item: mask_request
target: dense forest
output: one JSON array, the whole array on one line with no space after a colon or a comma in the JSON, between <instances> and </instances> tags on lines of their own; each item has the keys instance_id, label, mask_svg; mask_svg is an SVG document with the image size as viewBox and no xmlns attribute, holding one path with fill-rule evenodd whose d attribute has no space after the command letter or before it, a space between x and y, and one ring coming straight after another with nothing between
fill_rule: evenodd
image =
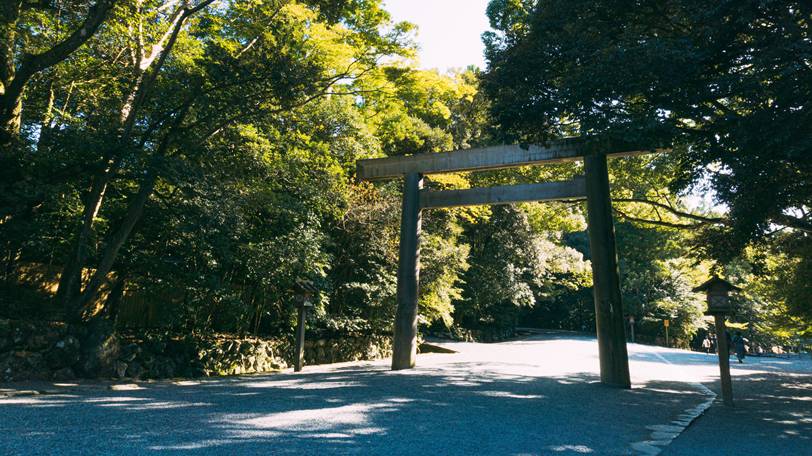
<instances>
[{"instance_id":1,"label":"dense forest","mask_svg":"<svg viewBox=\"0 0 812 456\"><path fill-rule=\"evenodd\" d=\"M663 146L662 153L611 160L610 168L624 305L640 339L651 343L663 337L663 319L671 320L671 336L684 346L705 332L704 297L690 290L716 272L743 287L732 324L766 347L812 336L812 62L811 5L801 1L673 1L492 0L487 12L494 30L485 34L487 68L467 68L448 73L418 69L413 24L393 22L379 0L4 0L0 17L0 318L59 320L80 324L103 321L114 327L285 336L294 330L296 280L311 280L321 291L308 325L315 330L388 334L394 318L401 183L357 183L354 174L357 159L435 152L512 142L537 143L573 136L619 138ZM583 201L426 210L423 224L420 320L422 331L486 337L510 334L518 325L594 331L590 260ZM582 173L581 163L430 177L428 187L445 189L560 180Z\"/></svg>"}]
</instances>

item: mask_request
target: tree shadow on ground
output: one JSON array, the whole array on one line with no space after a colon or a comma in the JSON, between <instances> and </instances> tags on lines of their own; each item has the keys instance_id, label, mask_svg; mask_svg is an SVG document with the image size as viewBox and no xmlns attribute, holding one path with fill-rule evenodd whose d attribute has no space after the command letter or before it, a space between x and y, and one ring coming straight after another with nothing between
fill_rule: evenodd
<instances>
[{"instance_id":1,"label":"tree shadow on ground","mask_svg":"<svg viewBox=\"0 0 812 456\"><path fill-rule=\"evenodd\" d=\"M710 409L670 446L665 451L665 455L692 455L700 453L710 455L809 454L812 443L812 374L762 372L748 375L739 375L733 378L734 407L725 407L719 404ZM707 384L711 389L718 390L718 384Z\"/></svg>"},{"instance_id":2,"label":"tree shadow on ground","mask_svg":"<svg viewBox=\"0 0 812 456\"><path fill-rule=\"evenodd\" d=\"M431 368L392 372L381 365L334 368L329 371L204 380L197 382L147 384L133 391L85 390L81 392L0 401L0 430L11 438L0 444L10 450L24 448L35 453L72 448L81 453L136 453L163 452L241 454L335 453L353 454L628 454L628 443L648 439L647 425L666 424L686 408L695 406L705 399L696 389L679 382L652 382L631 391L603 387L595 375L586 373L557 377L535 377L509 374L499 363L459 362Z\"/></svg>"}]
</instances>

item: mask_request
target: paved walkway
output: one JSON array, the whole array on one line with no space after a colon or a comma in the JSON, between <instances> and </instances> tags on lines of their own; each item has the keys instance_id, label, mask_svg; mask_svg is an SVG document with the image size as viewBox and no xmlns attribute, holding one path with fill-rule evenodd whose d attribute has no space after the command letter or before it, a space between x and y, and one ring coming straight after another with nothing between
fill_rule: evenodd
<instances>
[{"instance_id":1,"label":"paved walkway","mask_svg":"<svg viewBox=\"0 0 812 456\"><path fill-rule=\"evenodd\" d=\"M47 385L48 394L0 398L0 454L149 454L157 452L203 454L361 454L411 455L532 454L653 454L669 444L678 433L709 405L710 391L700 383L714 368L712 357L653 347L630 345L633 390L618 390L599 385L597 347L594 339L561 333L548 333L526 340L496 344L446 343L460 353L420 355L417 369L395 372L387 370L388 361L309 367L304 372L179 382L156 382L115 389L102 383ZM11 390L32 385L10 385Z\"/></svg>"}]
</instances>

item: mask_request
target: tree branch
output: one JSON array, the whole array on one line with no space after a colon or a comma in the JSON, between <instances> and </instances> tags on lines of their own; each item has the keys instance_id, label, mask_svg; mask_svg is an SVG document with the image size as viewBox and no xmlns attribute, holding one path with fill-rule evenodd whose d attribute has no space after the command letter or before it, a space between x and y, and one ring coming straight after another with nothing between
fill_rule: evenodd
<instances>
[{"instance_id":1,"label":"tree branch","mask_svg":"<svg viewBox=\"0 0 812 456\"><path fill-rule=\"evenodd\" d=\"M703 216L679 210L668 205L654 201L638 198L619 198L613 199L614 202L629 203L637 203L646 204L658 208L663 209L681 218L693 220L702 224L728 224L727 220L723 218Z\"/></svg>"},{"instance_id":2,"label":"tree branch","mask_svg":"<svg viewBox=\"0 0 812 456\"><path fill-rule=\"evenodd\" d=\"M772 222L776 224L799 230L808 233L812 233L812 223L808 220L791 216L786 214L782 214L772 218Z\"/></svg>"},{"instance_id":3,"label":"tree branch","mask_svg":"<svg viewBox=\"0 0 812 456\"><path fill-rule=\"evenodd\" d=\"M23 57L14 78L5 95L14 98L18 97L27 83L36 73L55 65L64 60L93 36L117 0L99 0L90 10L82 25L62 41L43 53L34 55L28 54Z\"/></svg>"},{"instance_id":4,"label":"tree branch","mask_svg":"<svg viewBox=\"0 0 812 456\"><path fill-rule=\"evenodd\" d=\"M621 217L627 220L635 222L666 227L678 229L696 229L706 224L704 223L695 223L691 224L681 223L675 223L658 220L654 220L644 219L628 215L628 214L614 207L613 210Z\"/></svg>"}]
</instances>

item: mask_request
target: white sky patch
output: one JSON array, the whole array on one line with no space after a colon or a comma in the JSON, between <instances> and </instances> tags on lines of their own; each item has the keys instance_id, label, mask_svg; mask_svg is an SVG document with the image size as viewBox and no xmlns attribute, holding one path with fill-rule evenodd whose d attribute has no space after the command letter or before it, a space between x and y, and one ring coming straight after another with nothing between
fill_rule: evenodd
<instances>
[{"instance_id":1,"label":"white sky patch","mask_svg":"<svg viewBox=\"0 0 812 456\"><path fill-rule=\"evenodd\" d=\"M484 46L481 39L482 33L489 29L489 23L485 12L489 0L385 0L385 9L391 13L392 20L396 22L406 21L416 24L418 28L416 39L419 46L420 67L424 69L437 69L443 72L455 68L464 68L472 64L484 69Z\"/></svg>"},{"instance_id":2,"label":"white sky patch","mask_svg":"<svg viewBox=\"0 0 812 456\"><path fill-rule=\"evenodd\" d=\"M718 166L710 166L704 172L702 177L690 190L688 194L683 197L683 201L689 210L695 212L706 213L711 212L724 214L729 211L729 207L725 204L718 203L718 195L712 187L711 174L718 171Z\"/></svg>"}]
</instances>

